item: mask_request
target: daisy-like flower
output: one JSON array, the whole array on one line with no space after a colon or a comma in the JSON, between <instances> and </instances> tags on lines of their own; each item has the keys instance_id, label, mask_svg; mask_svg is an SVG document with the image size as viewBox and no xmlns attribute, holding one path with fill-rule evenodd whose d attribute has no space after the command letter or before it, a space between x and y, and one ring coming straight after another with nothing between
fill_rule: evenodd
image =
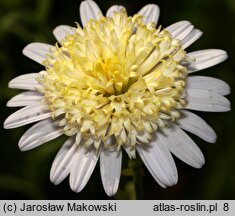
<instances>
[{"instance_id":1,"label":"daisy-like flower","mask_svg":"<svg viewBox=\"0 0 235 216\"><path fill-rule=\"evenodd\" d=\"M122 148L132 159L138 154L158 184L164 188L176 184L178 179L177 171L172 154L193 167L200 168L204 163L204 157L200 150L194 142L184 131L190 132L211 143L215 142L216 135L212 128L201 118L188 110L194 110L210 112L222 112L230 110L230 102L223 96L230 93L230 88L225 82L218 79L204 76L191 76L193 73L220 63L226 59L227 55L225 51L216 49L202 50L188 53L184 50L198 39L203 33L187 21L178 22L166 28L156 27L159 15L159 7L154 4L145 5L136 15L128 17L125 8L121 6L113 6L107 11L106 18L94 1L88 0L82 2L80 6L80 14L83 27L58 26L53 32L58 42L55 46L41 43L32 43L26 46L23 51L24 55L43 65L45 69L38 73L31 73L19 76L9 82L9 88L23 89L28 90L15 96L6 105L10 107L24 107L5 119L4 127L8 129L17 127L36 122L20 139L19 146L22 151L30 150L64 134L68 137L55 158L50 173L50 179L54 184L58 184L70 174L70 186L73 191L78 192L82 190L87 183L99 159L102 182L107 195L112 196L117 192L121 172L122 154Z\"/></svg>"}]
</instances>

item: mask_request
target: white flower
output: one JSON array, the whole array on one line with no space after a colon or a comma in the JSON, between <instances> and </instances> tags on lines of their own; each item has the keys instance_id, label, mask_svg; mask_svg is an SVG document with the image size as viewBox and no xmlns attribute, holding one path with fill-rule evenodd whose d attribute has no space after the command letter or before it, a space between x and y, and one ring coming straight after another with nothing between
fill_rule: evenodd
<instances>
[{"instance_id":1,"label":"white flower","mask_svg":"<svg viewBox=\"0 0 235 216\"><path fill-rule=\"evenodd\" d=\"M159 15L159 7L154 4L145 5L134 17L128 17L123 6L112 6L104 17L95 2L88 0L81 3L80 11L83 27L58 26L53 32L59 43L54 46L40 43L32 43L25 47L22 53L46 67L44 71L22 75L10 81L9 87L28 90L15 96L6 105L10 107L24 107L7 118L4 124L5 129L14 128L36 122L22 137L19 142L20 150L25 151L36 147L65 134L68 138L57 155L53 163L50 174L50 179L54 184L58 184L70 174L70 186L73 191L78 192L82 190L87 183L99 158L102 181L106 193L110 196L114 195L118 188L121 171L122 148L126 151L130 158L135 158L136 151L156 181L163 187L171 186L177 183L178 176L172 154L193 167L200 168L204 163L204 157L200 150L194 142L184 131L188 131L211 143L215 142L216 135L212 128L202 119L188 110L194 110L212 112L222 112L230 110L230 102L223 96L230 93L230 87L221 80L204 76L191 76L192 73L215 65L225 60L227 56L226 51L215 49L202 50L188 53L184 50L199 38L203 33L187 21L178 22L164 29L155 28Z\"/></svg>"}]
</instances>

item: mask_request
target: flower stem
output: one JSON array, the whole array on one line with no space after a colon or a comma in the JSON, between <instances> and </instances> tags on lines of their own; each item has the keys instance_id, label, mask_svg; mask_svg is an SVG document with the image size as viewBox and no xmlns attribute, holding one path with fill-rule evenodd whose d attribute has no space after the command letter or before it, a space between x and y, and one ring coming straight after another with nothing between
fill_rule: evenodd
<instances>
[{"instance_id":1,"label":"flower stem","mask_svg":"<svg viewBox=\"0 0 235 216\"><path fill-rule=\"evenodd\" d=\"M143 182L143 170L141 160L139 158L135 158L137 159L131 161L130 167L132 168L133 172L133 179L135 187L136 197L136 199L140 199L138 200L144 199Z\"/></svg>"}]
</instances>

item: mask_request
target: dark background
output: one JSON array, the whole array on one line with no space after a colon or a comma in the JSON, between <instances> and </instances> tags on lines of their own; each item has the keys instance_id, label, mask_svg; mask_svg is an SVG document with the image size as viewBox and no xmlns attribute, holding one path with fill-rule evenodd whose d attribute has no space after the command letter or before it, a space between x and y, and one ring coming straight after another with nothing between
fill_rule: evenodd
<instances>
[{"instance_id":1,"label":"dark background","mask_svg":"<svg viewBox=\"0 0 235 216\"><path fill-rule=\"evenodd\" d=\"M0 104L1 108L0 147L0 199L108 199L102 187L98 165L84 190L78 194L71 191L69 187L68 178L58 186L54 186L49 180L49 174L52 161L63 142L64 138L60 138L28 152L20 152L17 145L19 139L28 126L10 130L3 130L3 123L7 116L17 109L5 107L6 102L13 96L21 91L7 88L7 83L17 75L43 70L41 66L22 55L22 50L28 43L37 41L54 44L56 42L51 32L57 25L64 24L74 26L76 21L80 22L79 13L79 0L0 0ZM203 168L198 170L188 166L177 159L176 162L179 174L179 181L176 186L163 190L154 180L139 160L128 162L128 158L124 157L123 169L124 169L118 192L114 199L235 199L235 142L234 111L226 113L199 113L214 129L218 136L216 144L209 144L192 135L192 137L203 151L206 159L206 163ZM234 100L233 91L235 84L234 74L235 62L235 0L192 0L126 1L97 1L104 14L111 5L115 4L124 5L131 16L147 3L157 3L161 9L160 24L164 27L181 20L189 20L204 33L203 37L186 51L211 48L217 48L227 50L229 57L227 61L217 66L203 71L198 74L220 78L227 82L231 87L232 92L228 97L233 105Z\"/></svg>"}]
</instances>

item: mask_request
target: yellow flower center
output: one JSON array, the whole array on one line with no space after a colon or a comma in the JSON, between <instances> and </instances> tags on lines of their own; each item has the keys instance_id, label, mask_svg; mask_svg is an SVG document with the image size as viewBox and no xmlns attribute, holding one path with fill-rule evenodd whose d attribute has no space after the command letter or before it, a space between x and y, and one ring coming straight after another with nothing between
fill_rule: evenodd
<instances>
[{"instance_id":1,"label":"yellow flower center","mask_svg":"<svg viewBox=\"0 0 235 216\"><path fill-rule=\"evenodd\" d=\"M101 143L105 145L116 144L118 148L124 144L134 148L136 143L148 143L151 138L151 134L157 130L158 126L163 127L165 120L173 121L180 116L176 109L185 106L184 95L184 87L188 69L180 63L185 59L186 53L182 48L179 40L173 39L167 31L154 28L154 23L144 24L141 15L128 17L124 9L109 18L101 16L99 20L90 20L83 29L78 24L75 34L68 34L60 44L51 49L44 64L47 70L41 76L39 81L43 86L43 91L45 95L45 100L53 114L52 118L61 118L60 125L64 127L64 133L69 136L77 134L77 140L81 141L88 146L93 144L98 149Z\"/></svg>"}]
</instances>

